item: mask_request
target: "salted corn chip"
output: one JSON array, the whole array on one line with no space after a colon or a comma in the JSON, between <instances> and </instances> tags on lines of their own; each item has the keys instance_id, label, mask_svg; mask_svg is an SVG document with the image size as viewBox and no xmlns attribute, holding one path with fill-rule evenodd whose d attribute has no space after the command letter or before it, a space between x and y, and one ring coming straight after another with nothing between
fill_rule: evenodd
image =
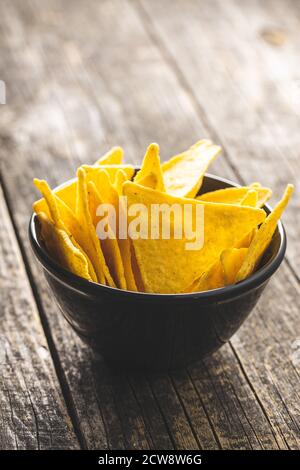
<instances>
[{"instance_id":1,"label":"salted corn chip","mask_svg":"<svg viewBox=\"0 0 300 470\"><path fill-rule=\"evenodd\" d=\"M180 197L195 197L201 186L204 174L210 164L221 151L221 147L214 145L208 140L200 140L184 152L171 158L171 159L162 164L163 178L166 192L172 195Z\"/></svg>"},{"instance_id":2,"label":"salted corn chip","mask_svg":"<svg viewBox=\"0 0 300 470\"><path fill-rule=\"evenodd\" d=\"M132 242L144 287L146 292L167 293L175 293L182 292L212 266L218 260L221 253L224 249L232 247L241 239L243 235L264 221L266 215L263 210L249 207L224 204L205 203L191 199L176 197L130 182L125 182L123 188L124 195L128 197L128 207L133 204L143 204L147 209L147 218L149 226L155 225L153 219L151 205L164 204L165 214L175 203L181 210L188 204L194 223L196 216L196 206L200 204L204 211L204 237L205 241L202 247L198 249L186 249L190 245L185 236L175 237L173 231L170 231L170 239L162 237L162 223L158 224L160 233L158 238L149 237L132 239ZM174 219L171 226L175 227L178 221ZM129 217L129 225L133 219Z\"/></svg>"},{"instance_id":3,"label":"salted corn chip","mask_svg":"<svg viewBox=\"0 0 300 470\"><path fill-rule=\"evenodd\" d=\"M130 254L132 271L134 276L134 282L136 287L135 291L136 290L140 292L145 292L145 288L143 282L140 270L137 261L131 240L129 240L130 242Z\"/></svg>"},{"instance_id":4,"label":"salted corn chip","mask_svg":"<svg viewBox=\"0 0 300 470\"><path fill-rule=\"evenodd\" d=\"M115 179L117 173L120 169L124 171L128 179L131 179L134 173L134 167L131 165L101 165L100 167L97 165L82 165L81 168L83 168L86 174L86 176L87 182L92 181L96 183L95 179L97 179L97 177L99 169L104 170L106 170L107 174L108 174L111 181L113 183Z\"/></svg>"},{"instance_id":5,"label":"salted corn chip","mask_svg":"<svg viewBox=\"0 0 300 470\"><path fill-rule=\"evenodd\" d=\"M127 237L123 238L118 238L119 230L119 216L120 212L124 212L125 208L122 200L120 200L118 192L112 183L107 172L101 169L97 177L98 185L97 187L99 195L102 201L106 204L111 204L114 206L116 215L116 234L124 267L124 271L127 287L128 290L137 291L137 288L132 268L131 251L130 241Z\"/></svg>"},{"instance_id":6,"label":"salted corn chip","mask_svg":"<svg viewBox=\"0 0 300 470\"><path fill-rule=\"evenodd\" d=\"M134 167L131 165L122 165L108 164L106 165L102 164L101 166L97 165L83 165L82 168L84 168L86 173L86 178L87 182L93 181L97 184L95 180L97 177L99 169L106 170L110 177L113 182L116 174L121 168L126 174L129 180L131 179L134 173ZM75 212L76 206L76 192L77 180L76 178L65 184L58 187L54 192L58 197L65 202L65 204ZM43 211L47 213L47 204L43 198L35 202L35 211L38 212Z\"/></svg>"},{"instance_id":7,"label":"salted corn chip","mask_svg":"<svg viewBox=\"0 0 300 470\"><path fill-rule=\"evenodd\" d=\"M119 196L121 196L122 195L123 187L124 182L128 180L127 174L123 171L124 170L119 169L116 174L115 179L113 185Z\"/></svg>"},{"instance_id":8,"label":"salted corn chip","mask_svg":"<svg viewBox=\"0 0 300 470\"><path fill-rule=\"evenodd\" d=\"M139 170L134 179L135 182L142 185L151 187L159 191L165 191L165 188L160 161L159 152L159 147L157 143L153 143L148 146L146 151L140 171ZM155 184L155 186L152 185Z\"/></svg>"},{"instance_id":9,"label":"salted corn chip","mask_svg":"<svg viewBox=\"0 0 300 470\"><path fill-rule=\"evenodd\" d=\"M277 226L277 223L286 207L293 192L293 185L289 184L286 188L282 198L265 220L259 228L250 245L245 259L236 277L236 282L241 281L247 277L253 272L271 241Z\"/></svg>"},{"instance_id":10,"label":"salted corn chip","mask_svg":"<svg viewBox=\"0 0 300 470\"><path fill-rule=\"evenodd\" d=\"M258 191L254 189L249 189L248 191L242 200L240 204L243 205L254 207L258 207Z\"/></svg>"},{"instance_id":11,"label":"salted corn chip","mask_svg":"<svg viewBox=\"0 0 300 470\"><path fill-rule=\"evenodd\" d=\"M67 232L68 236L72 239L73 243L80 252L86 257L88 265L90 277L95 282L97 282L97 277L91 261L86 253L86 240L82 226L78 222L74 214L64 202L54 194L45 180L34 179L34 183L35 185L43 195L47 205L47 213L44 212L47 216L51 218L55 225ZM42 212L35 209L37 205L33 204L33 208L36 213Z\"/></svg>"},{"instance_id":12,"label":"salted corn chip","mask_svg":"<svg viewBox=\"0 0 300 470\"><path fill-rule=\"evenodd\" d=\"M200 292L219 288L224 287L225 284L223 267L222 266L220 260L219 260L213 264L207 273L205 273L197 280L185 291L186 293L191 292Z\"/></svg>"},{"instance_id":13,"label":"salted corn chip","mask_svg":"<svg viewBox=\"0 0 300 470\"><path fill-rule=\"evenodd\" d=\"M235 248L229 248L231 249L224 250L221 255L220 259L223 270L224 276L225 285L235 284L237 274L247 254L248 248L242 248L239 249Z\"/></svg>"},{"instance_id":14,"label":"salted corn chip","mask_svg":"<svg viewBox=\"0 0 300 470\"><path fill-rule=\"evenodd\" d=\"M56 200L54 195L48 184L45 180L41 180L36 178L33 180L36 187L41 193L44 197L46 211L43 211L46 215L50 216L53 222L59 227L62 221L60 215ZM33 205L33 210L37 213L42 211L40 206L37 201Z\"/></svg>"},{"instance_id":15,"label":"salted corn chip","mask_svg":"<svg viewBox=\"0 0 300 470\"><path fill-rule=\"evenodd\" d=\"M103 239L100 239L100 244L108 267L117 287L123 289L127 288L124 272L124 268L117 239L115 233L111 227L108 220L107 221L105 231L107 234L107 238ZM91 180L88 184L89 208L90 212L95 228L96 228L98 223L101 219L101 217L97 216L97 209L103 202L100 197L95 185Z\"/></svg>"},{"instance_id":16,"label":"salted corn chip","mask_svg":"<svg viewBox=\"0 0 300 470\"><path fill-rule=\"evenodd\" d=\"M110 273L105 260L98 237L97 236L96 232L89 209L86 176L83 168L78 168L77 175L78 180L77 185L76 213L76 217L83 228L85 232L86 242L86 251L93 264L99 282L103 284L107 284L112 287L115 287L115 284Z\"/></svg>"},{"instance_id":17,"label":"salted corn chip","mask_svg":"<svg viewBox=\"0 0 300 470\"><path fill-rule=\"evenodd\" d=\"M56 226L45 213L39 212L37 216L41 226L41 236L50 255L66 269L77 275L90 281L94 280L90 276L88 265L86 258L78 248L74 245L66 231Z\"/></svg>"},{"instance_id":18,"label":"salted corn chip","mask_svg":"<svg viewBox=\"0 0 300 470\"><path fill-rule=\"evenodd\" d=\"M242 263L245 258L247 252L247 248L235 249L237 248L229 248L222 252L219 260L213 264L209 271L200 277L200 279L196 280L186 292L200 292L214 289L221 288L227 285L234 284L237 273L240 268Z\"/></svg>"},{"instance_id":19,"label":"salted corn chip","mask_svg":"<svg viewBox=\"0 0 300 470\"><path fill-rule=\"evenodd\" d=\"M258 193L257 191L253 189L249 189L242 200L241 200L240 204L243 205L254 207L258 207ZM235 248L248 248L258 228L254 228L240 240L237 244Z\"/></svg>"},{"instance_id":20,"label":"salted corn chip","mask_svg":"<svg viewBox=\"0 0 300 470\"><path fill-rule=\"evenodd\" d=\"M115 165L119 165L122 163L124 152L122 148L118 146L115 146L110 149L105 155L98 159L95 163L95 165L110 165L114 164Z\"/></svg>"},{"instance_id":21,"label":"salted corn chip","mask_svg":"<svg viewBox=\"0 0 300 470\"><path fill-rule=\"evenodd\" d=\"M157 189L158 182L157 180L157 176L156 174L151 172L152 173L149 173L144 177L139 180L138 183L139 184L143 186L148 187L153 189Z\"/></svg>"},{"instance_id":22,"label":"salted corn chip","mask_svg":"<svg viewBox=\"0 0 300 470\"><path fill-rule=\"evenodd\" d=\"M235 245L235 248L249 248L250 245L254 237L257 232L258 228L257 227L253 229L248 233L249 234L244 235L242 239Z\"/></svg>"},{"instance_id":23,"label":"salted corn chip","mask_svg":"<svg viewBox=\"0 0 300 470\"><path fill-rule=\"evenodd\" d=\"M258 199L257 203L257 207L262 207L270 197L271 197L272 193L271 189L257 186L246 186L242 187L231 187L223 189L213 191L200 195L195 199L208 202L213 202L231 204L241 204L243 200L247 194L249 190L253 190L257 191L257 195Z\"/></svg>"}]
</instances>

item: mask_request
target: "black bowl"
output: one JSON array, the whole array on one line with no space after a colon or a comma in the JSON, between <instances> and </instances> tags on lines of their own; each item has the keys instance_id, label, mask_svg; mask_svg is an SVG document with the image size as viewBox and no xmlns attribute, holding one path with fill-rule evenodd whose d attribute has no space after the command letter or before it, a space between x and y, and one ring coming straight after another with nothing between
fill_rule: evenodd
<instances>
[{"instance_id":1,"label":"black bowl","mask_svg":"<svg viewBox=\"0 0 300 470\"><path fill-rule=\"evenodd\" d=\"M81 338L102 354L107 363L115 367L124 369L157 370L170 370L184 367L214 352L230 339L244 321L256 304L270 278L283 260L286 248L286 238L283 224L279 222L271 243L255 273L245 280L235 285L204 292L185 294L149 294L121 290L90 282L67 271L49 256L40 240L38 218L33 214L30 221L29 234L31 245L36 256L42 266L47 280L64 316ZM211 175L206 175L201 189L201 193L236 185L227 180ZM266 212L270 211L269 207L265 206Z\"/></svg>"}]
</instances>

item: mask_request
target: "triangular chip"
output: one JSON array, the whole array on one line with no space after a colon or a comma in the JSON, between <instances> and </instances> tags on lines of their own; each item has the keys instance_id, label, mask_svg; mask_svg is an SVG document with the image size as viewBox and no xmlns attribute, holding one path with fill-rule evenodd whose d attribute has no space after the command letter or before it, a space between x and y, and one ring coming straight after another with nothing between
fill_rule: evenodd
<instances>
[{"instance_id":1,"label":"triangular chip","mask_svg":"<svg viewBox=\"0 0 300 470\"><path fill-rule=\"evenodd\" d=\"M257 207L259 206L258 201L258 192L254 189L249 189L241 201L240 204L252 207ZM237 244L235 248L248 248L258 228L254 228L240 240Z\"/></svg>"},{"instance_id":2,"label":"triangular chip","mask_svg":"<svg viewBox=\"0 0 300 470\"><path fill-rule=\"evenodd\" d=\"M107 233L107 238L99 240L104 256L110 272L117 286L121 289L126 289L127 287L125 278L124 273L124 269L119 247L116 237L115 233L110 226L109 222L108 220L104 231ZM100 197L95 185L91 180L88 184L89 208L95 229L102 217L97 216L97 210L103 202Z\"/></svg>"},{"instance_id":3,"label":"triangular chip","mask_svg":"<svg viewBox=\"0 0 300 470\"><path fill-rule=\"evenodd\" d=\"M235 284L236 276L247 254L248 248L242 248L239 249L235 248L229 248L231 249L224 250L221 255L220 259L224 274L225 285Z\"/></svg>"},{"instance_id":4,"label":"triangular chip","mask_svg":"<svg viewBox=\"0 0 300 470\"><path fill-rule=\"evenodd\" d=\"M107 172L108 171L100 170L97 178L98 184L97 188L101 199L105 204L110 204L114 206L116 215L116 235L118 242L123 263L124 269L125 278L128 290L137 291L137 288L132 268L131 251L130 241L127 237L123 238L119 238L119 217L120 213L124 213L125 209L123 201L119 198L119 194L115 187L112 183Z\"/></svg>"},{"instance_id":5,"label":"triangular chip","mask_svg":"<svg viewBox=\"0 0 300 470\"><path fill-rule=\"evenodd\" d=\"M157 189L158 182L156 174L151 172L144 177L139 180L138 183L139 184L146 187L153 189Z\"/></svg>"},{"instance_id":6,"label":"triangular chip","mask_svg":"<svg viewBox=\"0 0 300 470\"><path fill-rule=\"evenodd\" d=\"M109 165L113 164L115 165L119 165L122 163L124 152L122 148L118 146L114 147L112 147L105 155L98 159L95 163L95 165Z\"/></svg>"},{"instance_id":7,"label":"triangular chip","mask_svg":"<svg viewBox=\"0 0 300 470\"><path fill-rule=\"evenodd\" d=\"M148 147L144 157L141 169L138 172L133 180L137 183L145 186L149 186L160 191L165 191L165 189L159 155L159 146L155 143L151 143Z\"/></svg>"},{"instance_id":8,"label":"triangular chip","mask_svg":"<svg viewBox=\"0 0 300 470\"><path fill-rule=\"evenodd\" d=\"M195 197L201 186L204 174L210 164L221 151L221 147L212 144L209 140L201 140L182 153L173 157L162 165L163 177L166 192L175 196L182 197Z\"/></svg>"},{"instance_id":9,"label":"triangular chip","mask_svg":"<svg viewBox=\"0 0 300 470\"><path fill-rule=\"evenodd\" d=\"M47 213L44 212L47 216L51 218L56 227L64 230L70 238L78 250L86 257L88 265L90 277L95 282L97 282L97 277L94 268L90 259L86 252L86 240L82 226L78 222L75 216L65 203L56 196L45 180L34 179L34 183L44 197L47 205ZM33 207L36 213L42 212L36 210L35 203Z\"/></svg>"},{"instance_id":10,"label":"triangular chip","mask_svg":"<svg viewBox=\"0 0 300 470\"><path fill-rule=\"evenodd\" d=\"M162 238L160 229L160 236L157 240L150 237L146 239L140 238L132 240L137 261L146 292L167 293L182 292L211 267L213 263L217 261L222 251L235 245L242 236L264 220L266 215L263 210L245 206L205 203L192 199L180 198L150 189L128 181L124 185L124 194L128 199L128 206L138 203L146 206L149 228L153 223L151 212L151 205L164 204L168 209L175 203L183 209L186 204L190 207L195 221L197 211L196 206L200 204L204 210L204 233L205 241L202 249L192 250L187 249L187 241L186 237L176 238L172 232L170 239Z\"/></svg>"},{"instance_id":11,"label":"triangular chip","mask_svg":"<svg viewBox=\"0 0 300 470\"><path fill-rule=\"evenodd\" d=\"M219 288L224 287L225 284L223 267L222 266L220 260L219 260L213 264L207 273L204 273L199 279L195 281L190 288L186 289L185 293L192 292L200 292Z\"/></svg>"},{"instance_id":12,"label":"triangular chip","mask_svg":"<svg viewBox=\"0 0 300 470\"><path fill-rule=\"evenodd\" d=\"M121 196L123 191L123 183L129 179L126 173L121 169L119 169L116 174L115 179L113 185L119 196Z\"/></svg>"},{"instance_id":13,"label":"triangular chip","mask_svg":"<svg viewBox=\"0 0 300 470\"><path fill-rule=\"evenodd\" d=\"M236 282L241 281L247 277L253 272L271 241L277 226L277 223L281 216L293 192L293 185L289 184L286 188L282 198L273 210L268 216L264 222L259 228L251 243L247 253L247 255L236 277Z\"/></svg>"},{"instance_id":14,"label":"triangular chip","mask_svg":"<svg viewBox=\"0 0 300 470\"><path fill-rule=\"evenodd\" d=\"M242 200L240 204L243 205L254 207L258 207L258 191L254 189L249 189L248 191Z\"/></svg>"},{"instance_id":15,"label":"triangular chip","mask_svg":"<svg viewBox=\"0 0 300 470\"><path fill-rule=\"evenodd\" d=\"M39 212L37 216L41 226L41 237L50 255L66 269L73 273L90 281L94 280L90 276L86 258L79 249L75 247L66 231L56 226L45 213Z\"/></svg>"},{"instance_id":16,"label":"triangular chip","mask_svg":"<svg viewBox=\"0 0 300 470\"><path fill-rule=\"evenodd\" d=\"M96 232L89 209L86 177L85 172L82 168L79 168L77 172L78 181L77 184L76 213L76 217L83 228L85 232L87 253L91 260L95 269L98 278L98 282L105 284L107 283L110 286L115 287L115 284L110 273L105 260L98 237L97 236Z\"/></svg>"},{"instance_id":17,"label":"triangular chip","mask_svg":"<svg viewBox=\"0 0 300 470\"><path fill-rule=\"evenodd\" d=\"M92 181L96 182L97 175L100 168L107 171L112 181L114 181L117 172L121 168L126 174L129 180L131 179L134 173L134 167L131 165L114 165L116 164L106 165L102 164L101 166L97 165L82 165L86 173L86 178L87 182ZM76 178L54 190L54 192L69 207L75 212L76 204L76 190L77 180ZM43 211L47 213L47 205L45 202L44 197L34 203L34 210L37 212Z\"/></svg>"},{"instance_id":18,"label":"triangular chip","mask_svg":"<svg viewBox=\"0 0 300 470\"><path fill-rule=\"evenodd\" d=\"M195 199L208 202L224 203L229 204L241 204L243 200L247 194L249 190L253 190L257 191L257 196L258 198L257 203L257 207L262 207L267 201L271 197L272 193L271 189L258 186L254 185L252 186L236 187L231 187L223 189L217 190L202 194Z\"/></svg>"}]
</instances>

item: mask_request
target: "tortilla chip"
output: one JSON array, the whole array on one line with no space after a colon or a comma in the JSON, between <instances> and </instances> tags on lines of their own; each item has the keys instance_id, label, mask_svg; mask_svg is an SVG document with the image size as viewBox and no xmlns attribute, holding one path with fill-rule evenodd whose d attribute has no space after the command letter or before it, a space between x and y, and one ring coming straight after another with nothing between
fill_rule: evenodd
<instances>
[{"instance_id":1,"label":"tortilla chip","mask_svg":"<svg viewBox=\"0 0 300 470\"><path fill-rule=\"evenodd\" d=\"M50 255L66 269L74 274L91 281L93 280L90 275L87 260L80 250L74 246L74 245L66 231L56 226L44 212L38 212L37 216L41 226L41 236Z\"/></svg>"},{"instance_id":2,"label":"tortilla chip","mask_svg":"<svg viewBox=\"0 0 300 470\"><path fill-rule=\"evenodd\" d=\"M236 282L241 281L250 275L255 269L264 253L271 241L277 226L277 223L281 216L293 192L293 185L289 184L286 188L283 197L261 225L253 239L248 250L247 255L236 277Z\"/></svg>"},{"instance_id":3,"label":"tortilla chip","mask_svg":"<svg viewBox=\"0 0 300 470\"><path fill-rule=\"evenodd\" d=\"M252 186L236 187L231 187L210 192L201 195L196 198L198 200L209 202L223 203L230 204L241 204L243 200L247 194L249 190L253 190L257 191L257 196L258 198L256 207L262 207L270 197L271 197L272 193L271 189L250 185Z\"/></svg>"},{"instance_id":4,"label":"tortilla chip","mask_svg":"<svg viewBox=\"0 0 300 470\"><path fill-rule=\"evenodd\" d=\"M242 200L240 204L242 205L254 207L258 207L258 191L254 189L249 189L248 191Z\"/></svg>"},{"instance_id":5,"label":"tortilla chip","mask_svg":"<svg viewBox=\"0 0 300 470\"><path fill-rule=\"evenodd\" d=\"M250 245L258 229L257 227L253 229L240 240L235 246L235 248L249 248Z\"/></svg>"},{"instance_id":6,"label":"tortilla chip","mask_svg":"<svg viewBox=\"0 0 300 470\"><path fill-rule=\"evenodd\" d=\"M122 148L118 146L115 146L110 149L105 155L98 159L95 163L95 165L119 165L122 163L123 159L124 152Z\"/></svg>"},{"instance_id":7,"label":"tortilla chip","mask_svg":"<svg viewBox=\"0 0 300 470\"><path fill-rule=\"evenodd\" d=\"M126 281L124 275L124 269L119 247L115 234L109 224L108 225L107 230L108 234L108 238L103 239L99 240L105 259L106 263L113 278L118 288L123 289L127 289ZM88 185L89 208L90 212L93 222L95 228L97 227L97 223L101 220L101 217L97 216L97 209L100 204L103 204L95 185L91 180Z\"/></svg>"},{"instance_id":8,"label":"tortilla chip","mask_svg":"<svg viewBox=\"0 0 300 470\"><path fill-rule=\"evenodd\" d=\"M97 177L99 169L107 171L112 181L114 181L117 172L121 169L126 173L128 179L131 179L134 173L134 167L131 165L106 165L102 164L101 166L97 165L83 165L82 168L84 168L86 172L86 176L87 182L92 181L96 182L95 180ZM76 190L77 180L76 178L54 190L54 193L62 200L63 200L68 207L75 212L76 206ZM47 213L47 205L45 202L44 197L34 203L34 210L37 212L43 211Z\"/></svg>"},{"instance_id":9,"label":"tortilla chip","mask_svg":"<svg viewBox=\"0 0 300 470\"><path fill-rule=\"evenodd\" d=\"M225 284L223 268L219 259L211 267L208 272L203 274L199 279L195 281L190 288L186 289L185 293L192 292L200 292L219 288L224 287Z\"/></svg>"},{"instance_id":10,"label":"tortilla chip","mask_svg":"<svg viewBox=\"0 0 300 470\"><path fill-rule=\"evenodd\" d=\"M86 241L86 251L92 262L99 282L103 284L107 284L112 287L115 287L115 283L113 280L106 263L96 232L89 209L88 201L87 184L85 171L80 167L77 172L77 176L78 180L77 185L76 212L76 217L84 230Z\"/></svg>"},{"instance_id":11,"label":"tortilla chip","mask_svg":"<svg viewBox=\"0 0 300 470\"><path fill-rule=\"evenodd\" d=\"M257 191L253 189L249 189L244 197L239 204L243 205L247 205L251 207L258 207L258 195ZM255 228L252 230L241 239L237 244L235 248L248 248L257 230L257 228Z\"/></svg>"},{"instance_id":12,"label":"tortilla chip","mask_svg":"<svg viewBox=\"0 0 300 470\"><path fill-rule=\"evenodd\" d=\"M104 203L111 204L114 206L116 214L116 235L118 242L123 263L124 269L125 278L128 290L137 291L137 288L132 268L130 241L128 238L119 238L119 212L125 211L124 205L120 199L118 192L113 184L112 184L107 171L101 170L98 175L98 186L97 186L100 198ZM127 179L126 172L125 174Z\"/></svg>"},{"instance_id":13,"label":"tortilla chip","mask_svg":"<svg viewBox=\"0 0 300 470\"><path fill-rule=\"evenodd\" d=\"M157 143L153 143L148 146L146 151L140 171L135 175L134 181L139 184L146 186L150 185L150 187L159 191L165 191L165 187L162 172L160 161L159 152L159 147Z\"/></svg>"},{"instance_id":14,"label":"tortilla chip","mask_svg":"<svg viewBox=\"0 0 300 470\"><path fill-rule=\"evenodd\" d=\"M174 196L181 197L195 197L201 186L204 175L209 165L221 151L221 147L213 145L209 140L200 140L184 152L171 158L171 159L162 164L163 178L166 192Z\"/></svg>"},{"instance_id":15,"label":"tortilla chip","mask_svg":"<svg viewBox=\"0 0 300 470\"><path fill-rule=\"evenodd\" d=\"M238 249L236 248L232 248L223 251L221 255L220 259L224 274L224 281L225 281L224 285L235 284L236 276L247 254L248 250L247 248L242 248Z\"/></svg>"},{"instance_id":16,"label":"tortilla chip","mask_svg":"<svg viewBox=\"0 0 300 470\"><path fill-rule=\"evenodd\" d=\"M106 170L112 183L116 180L115 179L117 173L120 169L124 171L128 179L131 179L134 173L134 167L131 165L101 165L100 167L97 165L82 165L81 168L83 168L86 174L87 182L92 181L96 182L97 176L99 171L102 170Z\"/></svg>"},{"instance_id":17,"label":"tortilla chip","mask_svg":"<svg viewBox=\"0 0 300 470\"><path fill-rule=\"evenodd\" d=\"M176 197L144 187L132 182L125 182L123 188L124 194L128 199L128 208L132 204L139 203L145 205L148 211L148 220L151 225L151 204L165 204L169 205L178 204L182 207L187 204L193 209L193 216L196 212L196 206L200 204L204 207L204 224L205 242L203 248L196 250L186 250L186 244L188 240L183 237L177 240L172 233L170 239L159 238L155 239L149 237L145 239L140 238L131 240L146 292L169 293L175 293L182 292L212 266L218 259L223 250L234 246L243 235L262 222L266 215L263 210L245 206L205 203L196 200Z\"/></svg>"},{"instance_id":18,"label":"tortilla chip","mask_svg":"<svg viewBox=\"0 0 300 470\"><path fill-rule=\"evenodd\" d=\"M90 277L95 282L97 282L97 277L91 261L85 251L86 248L84 235L82 227L78 222L75 216L65 203L56 196L45 180L34 179L34 183L44 197L47 207L47 213L43 213L52 220L56 227L64 230L72 240L73 243L80 252L86 257L88 265ZM42 211L37 211L34 203L33 208L37 214Z\"/></svg>"},{"instance_id":19,"label":"tortilla chip","mask_svg":"<svg viewBox=\"0 0 300 470\"><path fill-rule=\"evenodd\" d=\"M113 185L119 196L121 196L123 191L123 183L128 180L128 176L127 175L123 170L119 169L116 174L115 179Z\"/></svg>"},{"instance_id":20,"label":"tortilla chip","mask_svg":"<svg viewBox=\"0 0 300 470\"><path fill-rule=\"evenodd\" d=\"M148 187L152 189L156 189L158 185L157 175L156 174L151 172L144 177L139 180L138 183L139 184L143 186Z\"/></svg>"}]
</instances>

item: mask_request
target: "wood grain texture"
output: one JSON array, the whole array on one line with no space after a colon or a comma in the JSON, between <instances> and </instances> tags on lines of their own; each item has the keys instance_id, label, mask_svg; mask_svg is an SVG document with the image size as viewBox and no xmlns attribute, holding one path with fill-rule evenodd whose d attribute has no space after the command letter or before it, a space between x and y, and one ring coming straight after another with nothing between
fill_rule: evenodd
<instances>
[{"instance_id":1,"label":"wood grain texture","mask_svg":"<svg viewBox=\"0 0 300 470\"><path fill-rule=\"evenodd\" d=\"M1 324L0 347L0 404L1 408L0 421L0 449L74 449L78 447L78 443L64 403L45 337L43 333L28 279L24 267L14 232L0 186L0 293L0 312Z\"/></svg>"},{"instance_id":2,"label":"wood grain texture","mask_svg":"<svg viewBox=\"0 0 300 470\"><path fill-rule=\"evenodd\" d=\"M299 312L299 286L287 263L276 274L258 307L229 344L210 358L186 371L167 375L135 376L114 373L79 340L62 318L31 254L27 239L27 226L31 204L36 196L30 183L33 176L47 178L53 186L72 176L79 163L93 161L111 145L124 145L129 161L140 162L145 148L151 141L159 141L164 159L188 146L202 136L211 136L219 143L225 144L225 157L219 157L211 169L217 174L234 179L259 180L280 192L284 181L294 181L297 158L288 157L283 163L279 151L272 152L271 121L266 115L257 118L256 100L247 99L247 106L236 99L236 83L224 72L223 53L228 57L238 41L227 47L215 22L217 7L222 13L224 6L207 2L143 2L108 1L64 2L60 0L44 0L42 9L38 1L0 1L3 13L0 23L1 78L7 83L8 104L0 109L1 169L7 195L40 299L40 313L65 394L72 410L72 418L83 446L90 448L185 448L258 448L300 448L298 364L297 345L300 337ZM288 221L297 216L294 202L286 219L291 237L289 263L296 272L295 230ZM247 62L251 46L244 38L243 45L231 55ZM272 61L268 47L260 39L255 47ZM218 48L222 50L215 62L206 52ZM271 157L281 164L282 172L271 170ZM240 16L239 5L229 2L234 15ZM246 114L253 125L253 133L249 136L249 121L239 118ZM272 112L278 126L282 126L273 103ZM265 164L260 156L266 153L268 157ZM202 33L195 29L199 19ZM262 121L267 137L259 128ZM230 29L222 25L224 34ZM258 83L264 79L259 75Z\"/></svg>"}]
</instances>

